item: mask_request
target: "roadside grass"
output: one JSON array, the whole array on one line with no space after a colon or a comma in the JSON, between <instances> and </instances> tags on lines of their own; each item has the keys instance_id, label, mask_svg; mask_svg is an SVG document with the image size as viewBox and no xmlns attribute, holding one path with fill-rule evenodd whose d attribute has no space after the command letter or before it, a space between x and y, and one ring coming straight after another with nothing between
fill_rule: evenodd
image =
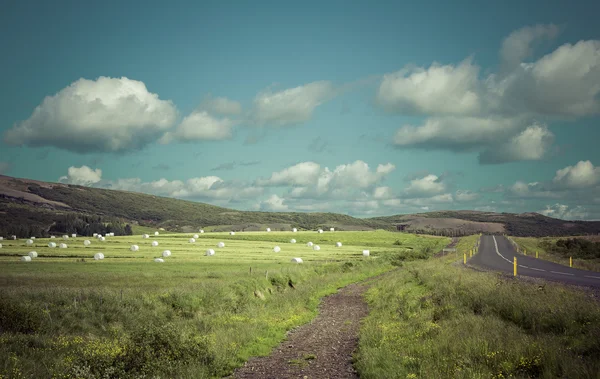
<instances>
[{"instance_id":1,"label":"roadside grass","mask_svg":"<svg viewBox=\"0 0 600 379\"><path fill-rule=\"evenodd\" d=\"M355 357L355 364L362 378L558 378L590 378L600 376L600 305L584 292L567 288L555 283L547 283L542 286L529 282L524 282L499 274L465 269L452 255L437 259L409 262L397 274L385 276L371 287L366 294L370 309L369 316L362 322L358 353ZM461 241L459 246L472 247L472 241Z\"/></svg>"},{"instance_id":2,"label":"roadside grass","mask_svg":"<svg viewBox=\"0 0 600 379\"><path fill-rule=\"evenodd\" d=\"M532 237L511 237L519 246L522 249L526 249L528 255L535 256L535 251L538 251L539 258L557 263L562 265L569 266L569 258L545 249L542 245L542 242L546 242L555 244L558 239L577 238L582 238L580 237L544 237L540 238ZM584 259L573 257L573 267L593 271L600 272L600 258L590 259Z\"/></svg>"},{"instance_id":3,"label":"roadside grass","mask_svg":"<svg viewBox=\"0 0 600 379\"><path fill-rule=\"evenodd\" d=\"M0 377L79 378L198 378L221 377L229 374L251 357L266 355L285 338L286 331L310 321L315 315L321 298L343 286L383 273L404 262L430 257L448 243L449 239L385 232L337 232L325 237L314 232L288 233L259 233L203 233L194 244L188 242L190 234L163 234L146 239L136 236L106 238L105 242L83 237L68 239L68 249L48 248L49 239L36 239L33 247L27 247L24 240L4 241L0 254ZM31 262L20 262L18 257L34 249L40 255ZM173 254L160 264L152 261L167 248ZM321 250L316 252L304 244L305 239L321 245ZM106 259L94 262L92 255L103 251ZM290 264L291 257L303 257L304 264ZM215 256L203 256L208 247L217 251ZM371 249L371 258L362 257L363 248ZM130 252L130 244L140 245L140 252ZM273 253L275 243L281 247L281 253ZM91 246L83 247L84 239L90 239ZM215 247L220 240L225 242L225 248ZM159 247L151 247L151 241L159 241ZM344 247L334 247L338 240L344 243ZM298 243L290 245L289 238L296 238ZM51 241L64 242L59 238Z\"/></svg>"}]
</instances>

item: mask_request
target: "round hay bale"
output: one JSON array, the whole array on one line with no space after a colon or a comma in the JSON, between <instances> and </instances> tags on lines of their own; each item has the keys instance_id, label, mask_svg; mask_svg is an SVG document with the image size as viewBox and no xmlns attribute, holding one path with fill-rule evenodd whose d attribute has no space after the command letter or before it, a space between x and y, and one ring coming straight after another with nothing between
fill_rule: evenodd
<instances>
[{"instance_id":1,"label":"round hay bale","mask_svg":"<svg viewBox=\"0 0 600 379\"><path fill-rule=\"evenodd\" d=\"M94 259L96 260L100 260L104 259L104 254L99 252L99 253L94 254Z\"/></svg>"},{"instance_id":2,"label":"round hay bale","mask_svg":"<svg viewBox=\"0 0 600 379\"><path fill-rule=\"evenodd\" d=\"M34 236L30 237L30 239L35 240L36 238L37 237Z\"/></svg>"},{"instance_id":3,"label":"round hay bale","mask_svg":"<svg viewBox=\"0 0 600 379\"><path fill-rule=\"evenodd\" d=\"M71 236L72 238L76 238L77 236L74 232Z\"/></svg>"},{"instance_id":4,"label":"round hay bale","mask_svg":"<svg viewBox=\"0 0 600 379\"><path fill-rule=\"evenodd\" d=\"M18 239L17 238L16 235L13 235L12 238L14 240Z\"/></svg>"},{"instance_id":5,"label":"round hay bale","mask_svg":"<svg viewBox=\"0 0 600 379\"><path fill-rule=\"evenodd\" d=\"M298 258L292 258L291 261L293 263L303 263L303 262L302 258L296 257Z\"/></svg>"},{"instance_id":6,"label":"round hay bale","mask_svg":"<svg viewBox=\"0 0 600 379\"><path fill-rule=\"evenodd\" d=\"M313 250L318 251L320 250L320 246L318 245L314 245L313 248Z\"/></svg>"},{"instance_id":7,"label":"round hay bale","mask_svg":"<svg viewBox=\"0 0 600 379\"><path fill-rule=\"evenodd\" d=\"M235 232L233 231L231 231L230 234L231 235L233 236L234 234L235 236Z\"/></svg>"},{"instance_id":8,"label":"round hay bale","mask_svg":"<svg viewBox=\"0 0 600 379\"><path fill-rule=\"evenodd\" d=\"M160 244L156 241L153 241L151 245L154 247L156 247Z\"/></svg>"},{"instance_id":9,"label":"round hay bale","mask_svg":"<svg viewBox=\"0 0 600 379\"><path fill-rule=\"evenodd\" d=\"M95 237L99 240L103 237L102 234L99 234Z\"/></svg>"},{"instance_id":10,"label":"round hay bale","mask_svg":"<svg viewBox=\"0 0 600 379\"><path fill-rule=\"evenodd\" d=\"M110 235L110 237L114 237L115 236L114 232L109 233Z\"/></svg>"},{"instance_id":11,"label":"round hay bale","mask_svg":"<svg viewBox=\"0 0 600 379\"><path fill-rule=\"evenodd\" d=\"M293 228L292 231L293 232L295 232L293 233L297 232L297 228Z\"/></svg>"},{"instance_id":12,"label":"round hay bale","mask_svg":"<svg viewBox=\"0 0 600 379\"><path fill-rule=\"evenodd\" d=\"M267 227L266 230L267 232L271 232L271 228Z\"/></svg>"},{"instance_id":13,"label":"round hay bale","mask_svg":"<svg viewBox=\"0 0 600 379\"><path fill-rule=\"evenodd\" d=\"M275 246L273 249L273 250L275 253L279 253L281 250L282 249L278 246Z\"/></svg>"},{"instance_id":14,"label":"round hay bale","mask_svg":"<svg viewBox=\"0 0 600 379\"><path fill-rule=\"evenodd\" d=\"M66 240L70 239L69 238L69 236L67 235L63 235L63 239Z\"/></svg>"},{"instance_id":15,"label":"round hay bale","mask_svg":"<svg viewBox=\"0 0 600 379\"><path fill-rule=\"evenodd\" d=\"M166 250L162 252L162 256L164 257L168 257L171 256L171 252L170 250Z\"/></svg>"},{"instance_id":16,"label":"round hay bale","mask_svg":"<svg viewBox=\"0 0 600 379\"><path fill-rule=\"evenodd\" d=\"M164 263L164 259L160 258L156 258L155 257L154 262L160 263Z\"/></svg>"},{"instance_id":17,"label":"round hay bale","mask_svg":"<svg viewBox=\"0 0 600 379\"><path fill-rule=\"evenodd\" d=\"M2 248L2 244L0 242L0 248Z\"/></svg>"},{"instance_id":18,"label":"round hay bale","mask_svg":"<svg viewBox=\"0 0 600 379\"><path fill-rule=\"evenodd\" d=\"M0 236L0 240L1 242L4 238L5 237Z\"/></svg>"},{"instance_id":19,"label":"round hay bale","mask_svg":"<svg viewBox=\"0 0 600 379\"><path fill-rule=\"evenodd\" d=\"M363 250L362 255L366 257L370 256L370 251L368 250Z\"/></svg>"},{"instance_id":20,"label":"round hay bale","mask_svg":"<svg viewBox=\"0 0 600 379\"><path fill-rule=\"evenodd\" d=\"M291 239L290 242L290 243L295 244L296 242L296 240L295 239Z\"/></svg>"},{"instance_id":21,"label":"round hay bale","mask_svg":"<svg viewBox=\"0 0 600 379\"><path fill-rule=\"evenodd\" d=\"M67 244L63 243L62 242L59 246L59 248L66 249L64 248L68 248Z\"/></svg>"},{"instance_id":22,"label":"round hay bale","mask_svg":"<svg viewBox=\"0 0 600 379\"><path fill-rule=\"evenodd\" d=\"M342 247L342 243L341 242L337 242L336 245L336 247Z\"/></svg>"},{"instance_id":23,"label":"round hay bale","mask_svg":"<svg viewBox=\"0 0 600 379\"><path fill-rule=\"evenodd\" d=\"M226 247L225 246L225 243L223 242L219 242L217 246L217 247L222 248Z\"/></svg>"},{"instance_id":24,"label":"round hay bale","mask_svg":"<svg viewBox=\"0 0 600 379\"><path fill-rule=\"evenodd\" d=\"M32 260L30 256L22 256L20 259L21 261L26 262L31 262L31 260Z\"/></svg>"},{"instance_id":25,"label":"round hay bale","mask_svg":"<svg viewBox=\"0 0 600 379\"><path fill-rule=\"evenodd\" d=\"M307 245L308 247L312 247L313 246L313 242L308 242Z\"/></svg>"},{"instance_id":26,"label":"round hay bale","mask_svg":"<svg viewBox=\"0 0 600 379\"><path fill-rule=\"evenodd\" d=\"M193 237L193 239L198 239L199 237L199 235L198 234L194 234Z\"/></svg>"},{"instance_id":27,"label":"round hay bale","mask_svg":"<svg viewBox=\"0 0 600 379\"><path fill-rule=\"evenodd\" d=\"M100 241L104 242L106 239L104 236L102 237L100 237Z\"/></svg>"},{"instance_id":28,"label":"round hay bale","mask_svg":"<svg viewBox=\"0 0 600 379\"><path fill-rule=\"evenodd\" d=\"M206 256L211 256L215 255L215 250L213 249L207 249L205 253Z\"/></svg>"},{"instance_id":29,"label":"round hay bale","mask_svg":"<svg viewBox=\"0 0 600 379\"><path fill-rule=\"evenodd\" d=\"M205 231L201 229L199 230L200 234L203 234L204 232Z\"/></svg>"},{"instance_id":30,"label":"round hay bale","mask_svg":"<svg viewBox=\"0 0 600 379\"><path fill-rule=\"evenodd\" d=\"M84 240L84 243L83 241L84 246L88 246L92 243L88 240Z\"/></svg>"},{"instance_id":31,"label":"round hay bale","mask_svg":"<svg viewBox=\"0 0 600 379\"><path fill-rule=\"evenodd\" d=\"M56 248L57 245L55 244L57 243L51 242L48 244L49 249L50 248Z\"/></svg>"},{"instance_id":32,"label":"round hay bale","mask_svg":"<svg viewBox=\"0 0 600 379\"><path fill-rule=\"evenodd\" d=\"M135 252L139 251L139 246L137 245L131 245L130 250L130 251Z\"/></svg>"},{"instance_id":33,"label":"round hay bale","mask_svg":"<svg viewBox=\"0 0 600 379\"><path fill-rule=\"evenodd\" d=\"M144 239L148 239L149 237L149 235L147 234L143 234L142 237Z\"/></svg>"},{"instance_id":34,"label":"round hay bale","mask_svg":"<svg viewBox=\"0 0 600 379\"><path fill-rule=\"evenodd\" d=\"M324 230L320 229L319 228L318 233L323 233L323 231Z\"/></svg>"},{"instance_id":35,"label":"round hay bale","mask_svg":"<svg viewBox=\"0 0 600 379\"><path fill-rule=\"evenodd\" d=\"M35 251L32 251L28 253L28 256L32 258L32 259L37 257L38 255L39 254Z\"/></svg>"},{"instance_id":36,"label":"round hay bale","mask_svg":"<svg viewBox=\"0 0 600 379\"><path fill-rule=\"evenodd\" d=\"M155 231L154 235L157 236L159 235L159 232L157 231Z\"/></svg>"},{"instance_id":37,"label":"round hay bale","mask_svg":"<svg viewBox=\"0 0 600 379\"><path fill-rule=\"evenodd\" d=\"M93 233L93 237L96 238L98 235L98 233Z\"/></svg>"},{"instance_id":38,"label":"round hay bale","mask_svg":"<svg viewBox=\"0 0 600 379\"><path fill-rule=\"evenodd\" d=\"M330 232L334 232L335 230L335 228L331 227L330 230Z\"/></svg>"},{"instance_id":39,"label":"round hay bale","mask_svg":"<svg viewBox=\"0 0 600 379\"><path fill-rule=\"evenodd\" d=\"M52 239L55 239L55 236L53 235L49 237Z\"/></svg>"},{"instance_id":40,"label":"round hay bale","mask_svg":"<svg viewBox=\"0 0 600 379\"><path fill-rule=\"evenodd\" d=\"M195 243L196 242L195 238L190 238L189 241L189 243Z\"/></svg>"},{"instance_id":41,"label":"round hay bale","mask_svg":"<svg viewBox=\"0 0 600 379\"><path fill-rule=\"evenodd\" d=\"M33 240L29 239L26 241L26 245L29 246L33 245Z\"/></svg>"}]
</instances>

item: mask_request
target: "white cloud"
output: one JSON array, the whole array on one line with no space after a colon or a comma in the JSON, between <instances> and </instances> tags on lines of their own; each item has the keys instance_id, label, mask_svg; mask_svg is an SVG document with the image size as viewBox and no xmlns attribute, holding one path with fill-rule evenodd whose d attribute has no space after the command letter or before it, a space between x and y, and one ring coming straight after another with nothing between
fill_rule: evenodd
<instances>
[{"instance_id":1,"label":"white cloud","mask_svg":"<svg viewBox=\"0 0 600 379\"><path fill-rule=\"evenodd\" d=\"M516 161L523 161L540 160L545 157L554 141L554 134L544 125L534 124L504 143L496 146L491 146L481 153L479 157L480 163L489 164L502 163Z\"/></svg>"},{"instance_id":2,"label":"white cloud","mask_svg":"<svg viewBox=\"0 0 600 379\"><path fill-rule=\"evenodd\" d=\"M96 169L94 170L84 165L80 167L76 167L72 166L68 168L68 172L67 176L63 176L59 178L59 182L77 185L88 186L100 182L102 177L102 169Z\"/></svg>"},{"instance_id":3,"label":"white cloud","mask_svg":"<svg viewBox=\"0 0 600 379\"><path fill-rule=\"evenodd\" d=\"M320 174L321 169L320 165L314 162L302 162L278 172L274 172L268 180L258 180L256 184L263 186L309 186L314 184L317 180Z\"/></svg>"},{"instance_id":4,"label":"white cloud","mask_svg":"<svg viewBox=\"0 0 600 379\"><path fill-rule=\"evenodd\" d=\"M547 188L547 185L540 183L536 182L526 183L522 181L517 181L507 190L506 194L511 197L522 198L560 198L564 196L564 193L555 190L551 188Z\"/></svg>"},{"instance_id":5,"label":"white cloud","mask_svg":"<svg viewBox=\"0 0 600 379\"><path fill-rule=\"evenodd\" d=\"M0 162L0 174L4 174L8 172L9 171L11 167L10 163L6 162Z\"/></svg>"},{"instance_id":6,"label":"white cloud","mask_svg":"<svg viewBox=\"0 0 600 379\"><path fill-rule=\"evenodd\" d=\"M454 149L462 149L470 147L478 147L482 145L489 145L505 139L521 127L522 120L515 118L492 117L488 118L474 117L433 117L427 119L424 124L419 126L405 125L398 130L394 137L394 144L398 146L432 147Z\"/></svg>"},{"instance_id":7,"label":"white cloud","mask_svg":"<svg viewBox=\"0 0 600 379\"><path fill-rule=\"evenodd\" d=\"M229 99L224 97L213 97L209 95L202 102L199 107L199 111L205 111L209 113L225 115L239 115L242 111L242 107L240 103Z\"/></svg>"},{"instance_id":8,"label":"white cloud","mask_svg":"<svg viewBox=\"0 0 600 379\"><path fill-rule=\"evenodd\" d=\"M171 101L160 100L158 95L149 92L143 82L129 79L124 77L120 78L100 77L96 80L79 79L53 96L46 97L41 104L37 106L30 118L17 124L5 132L4 137L5 142L12 145L51 146L80 153L97 152L125 152L141 148L157 139L174 124L177 116L177 110Z\"/></svg>"},{"instance_id":9,"label":"white cloud","mask_svg":"<svg viewBox=\"0 0 600 379\"><path fill-rule=\"evenodd\" d=\"M275 212L288 211L289 207L284 203L284 199L277 195L273 194L266 200L259 203L259 209L262 211L273 211Z\"/></svg>"},{"instance_id":10,"label":"white cloud","mask_svg":"<svg viewBox=\"0 0 600 379\"><path fill-rule=\"evenodd\" d=\"M571 208L566 205L557 203L553 205L547 205L545 209L538 212L539 213L549 217L560 219L571 220L581 220L586 218L589 214L586 209L580 206L576 206L575 208Z\"/></svg>"},{"instance_id":11,"label":"white cloud","mask_svg":"<svg viewBox=\"0 0 600 379\"><path fill-rule=\"evenodd\" d=\"M232 127L237 123L227 118L218 119L214 117L205 111L193 111L190 115L186 116L183 120L177 127L174 132L167 132L160 140L161 143L169 143L174 140L181 141L216 140L230 139L232 136Z\"/></svg>"},{"instance_id":12,"label":"white cloud","mask_svg":"<svg viewBox=\"0 0 600 379\"><path fill-rule=\"evenodd\" d=\"M500 53L502 62L502 67L503 71L509 71L515 68L522 62L533 54L533 47L536 42L545 39L553 39L559 34L559 28L554 24L545 25L537 24L539 25L525 27L513 32L503 41Z\"/></svg>"},{"instance_id":13,"label":"white cloud","mask_svg":"<svg viewBox=\"0 0 600 379\"><path fill-rule=\"evenodd\" d=\"M280 126L295 124L306 121L311 118L315 109L320 105L334 97L336 92L331 82L327 81L319 81L277 92L273 92L269 89L257 94L254 100L253 118L256 123L260 125L266 124Z\"/></svg>"},{"instance_id":14,"label":"white cloud","mask_svg":"<svg viewBox=\"0 0 600 379\"><path fill-rule=\"evenodd\" d=\"M445 204L454 202L453 196L449 193L444 193L446 194L434 195L436 196L417 198L405 199L403 203L408 204L415 206L425 206L429 208L433 204Z\"/></svg>"},{"instance_id":15,"label":"white cloud","mask_svg":"<svg viewBox=\"0 0 600 379\"><path fill-rule=\"evenodd\" d=\"M429 174L424 177L411 180L409 185L404 191L405 195L418 198L422 198L431 197L443 193L446 189L445 185L437 175Z\"/></svg>"},{"instance_id":16,"label":"white cloud","mask_svg":"<svg viewBox=\"0 0 600 379\"><path fill-rule=\"evenodd\" d=\"M471 202L477 200L480 196L479 194L471 191L465 190L457 190L455 194L455 197L456 201L461 202Z\"/></svg>"},{"instance_id":17,"label":"white cloud","mask_svg":"<svg viewBox=\"0 0 600 379\"><path fill-rule=\"evenodd\" d=\"M592 187L600 183L600 167L596 167L589 161L580 161L574 166L568 166L557 171L555 176L553 182L563 187L575 189L587 188Z\"/></svg>"},{"instance_id":18,"label":"white cloud","mask_svg":"<svg viewBox=\"0 0 600 379\"><path fill-rule=\"evenodd\" d=\"M405 68L397 72L384 75L377 94L377 102L389 111L426 114L446 114L455 115L474 114L479 112L482 106L482 101L479 94L479 83L478 79L479 67L472 64L470 57L457 65L441 65L434 62L428 69L417 67Z\"/></svg>"},{"instance_id":19,"label":"white cloud","mask_svg":"<svg viewBox=\"0 0 600 379\"><path fill-rule=\"evenodd\" d=\"M380 187L376 187L373 192L373 197L374 199L383 200L390 199L394 197L392 188L387 186L384 186Z\"/></svg>"}]
</instances>

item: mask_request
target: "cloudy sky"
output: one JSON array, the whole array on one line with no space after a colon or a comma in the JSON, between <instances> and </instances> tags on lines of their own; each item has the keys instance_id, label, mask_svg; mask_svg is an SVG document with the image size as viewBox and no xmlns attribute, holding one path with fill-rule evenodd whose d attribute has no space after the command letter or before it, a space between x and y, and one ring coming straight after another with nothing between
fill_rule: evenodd
<instances>
[{"instance_id":1,"label":"cloudy sky","mask_svg":"<svg viewBox=\"0 0 600 379\"><path fill-rule=\"evenodd\" d=\"M17 177L143 192L248 210L341 212L361 217L446 209L470 209L506 212L536 212L567 219L600 219L600 30L597 25L600 3L553 1L430 1L408 5L397 2L336 1L316 2L247 1L157 2L139 1L59 2L8 0L0 8L0 173Z\"/></svg>"}]
</instances>

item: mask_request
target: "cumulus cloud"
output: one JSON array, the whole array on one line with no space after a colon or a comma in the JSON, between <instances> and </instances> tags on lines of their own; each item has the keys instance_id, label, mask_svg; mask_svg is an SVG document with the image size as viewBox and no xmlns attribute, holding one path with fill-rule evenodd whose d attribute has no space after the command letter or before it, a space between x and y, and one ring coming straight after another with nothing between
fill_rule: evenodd
<instances>
[{"instance_id":1,"label":"cumulus cloud","mask_svg":"<svg viewBox=\"0 0 600 379\"><path fill-rule=\"evenodd\" d=\"M236 122L227 118L217 118L204 111L193 111L190 115L186 116L173 132L168 132L161 138L160 142L166 144L175 140L183 142L206 140L222 140L232 138L232 129Z\"/></svg>"},{"instance_id":2,"label":"cumulus cloud","mask_svg":"<svg viewBox=\"0 0 600 379\"><path fill-rule=\"evenodd\" d=\"M89 167L84 165L80 167L76 167L72 166L68 168L68 174L59 178L59 182L64 183L77 185L88 186L100 182L102 178L102 169L92 169Z\"/></svg>"},{"instance_id":3,"label":"cumulus cloud","mask_svg":"<svg viewBox=\"0 0 600 379\"><path fill-rule=\"evenodd\" d=\"M379 200L384 200L393 198L394 196L392 188L388 186L384 186L380 187L376 187L373 192L373 198Z\"/></svg>"},{"instance_id":4,"label":"cumulus cloud","mask_svg":"<svg viewBox=\"0 0 600 379\"><path fill-rule=\"evenodd\" d=\"M427 114L447 114L454 115L473 114L479 112L482 106L479 91L479 83L478 79L479 69L470 58L455 66L433 63L428 69L417 67L408 67L394 73L384 75L379 87L376 100L382 106L389 111L406 113Z\"/></svg>"},{"instance_id":5,"label":"cumulus cloud","mask_svg":"<svg viewBox=\"0 0 600 379\"><path fill-rule=\"evenodd\" d=\"M533 54L533 48L537 42L546 39L552 39L556 37L559 32L558 26L551 24L546 25L538 24L539 25L525 27L515 31L505 38L500 51L501 61L503 71L509 71L517 67L522 62Z\"/></svg>"},{"instance_id":6,"label":"cumulus cloud","mask_svg":"<svg viewBox=\"0 0 600 379\"><path fill-rule=\"evenodd\" d=\"M538 212L539 213L549 217L560 219L571 220L581 220L585 219L589 214L585 208L578 206L572 208L567 205L557 203L553 205L547 205L545 209Z\"/></svg>"},{"instance_id":7,"label":"cumulus cloud","mask_svg":"<svg viewBox=\"0 0 600 379\"><path fill-rule=\"evenodd\" d=\"M424 177L411 180L409 185L404 191L405 196L411 197L422 198L430 197L441 194L446 190L446 186L440 179L437 175L429 174Z\"/></svg>"},{"instance_id":8,"label":"cumulus cloud","mask_svg":"<svg viewBox=\"0 0 600 379\"><path fill-rule=\"evenodd\" d=\"M4 133L4 141L11 145L24 145L36 147L51 146L79 153L100 152L125 152L141 148L156 140L174 125L178 113L172 102L159 99L158 95L148 91L144 82L129 79L125 77L119 78L100 77L96 80L79 79L53 96L46 97L27 120L17 123Z\"/></svg>"},{"instance_id":9,"label":"cumulus cloud","mask_svg":"<svg viewBox=\"0 0 600 379\"><path fill-rule=\"evenodd\" d=\"M307 186L315 183L319 176L321 169L320 165L314 162L302 162L278 172L274 172L269 179L263 180L258 180L256 184L263 186Z\"/></svg>"},{"instance_id":10,"label":"cumulus cloud","mask_svg":"<svg viewBox=\"0 0 600 379\"><path fill-rule=\"evenodd\" d=\"M568 166L557 171L555 176L553 182L559 186L573 189L590 188L600 183L600 167L596 167L589 161L580 161L574 166Z\"/></svg>"},{"instance_id":11,"label":"cumulus cloud","mask_svg":"<svg viewBox=\"0 0 600 379\"><path fill-rule=\"evenodd\" d=\"M202 102L198 108L198 110L203 111L214 114L227 115L239 115L242 111L242 107L240 103L229 99L224 97L213 97L209 94Z\"/></svg>"},{"instance_id":12,"label":"cumulus cloud","mask_svg":"<svg viewBox=\"0 0 600 379\"><path fill-rule=\"evenodd\" d=\"M540 160L546 156L554 141L554 135L545 125L535 124L529 127L506 142L497 146L490 146L479 155L479 162L483 164L493 164L517 161L523 161Z\"/></svg>"},{"instance_id":13,"label":"cumulus cloud","mask_svg":"<svg viewBox=\"0 0 600 379\"><path fill-rule=\"evenodd\" d=\"M332 83L328 81L319 81L276 92L269 89L263 91L255 96L252 117L257 124L262 125L267 125L282 126L296 124L309 120L312 116L315 109L320 105L331 99L336 95L336 91Z\"/></svg>"},{"instance_id":14,"label":"cumulus cloud","mask_svg":"<svg viewBox=\"0 0 600 379\"><path fill-rule=\"evenodd\" d=\"M455 200L459 202L471 202L477 200L481 196L477 193L467 190L457 190L455 194Z\"/></svg>"},{"instance_id":15,"label":"cumulus cloud","mask_svg":"<svg viewBox=\"0 0 600 379\"><path fill-rule=\"evenodd\" d=\"M273 194L266 200L259 203L259 210L264 211L275 212L279 212L288 211L289 207L284 203L284 199L275 194Z\"/></svg>"}]
</instances>

